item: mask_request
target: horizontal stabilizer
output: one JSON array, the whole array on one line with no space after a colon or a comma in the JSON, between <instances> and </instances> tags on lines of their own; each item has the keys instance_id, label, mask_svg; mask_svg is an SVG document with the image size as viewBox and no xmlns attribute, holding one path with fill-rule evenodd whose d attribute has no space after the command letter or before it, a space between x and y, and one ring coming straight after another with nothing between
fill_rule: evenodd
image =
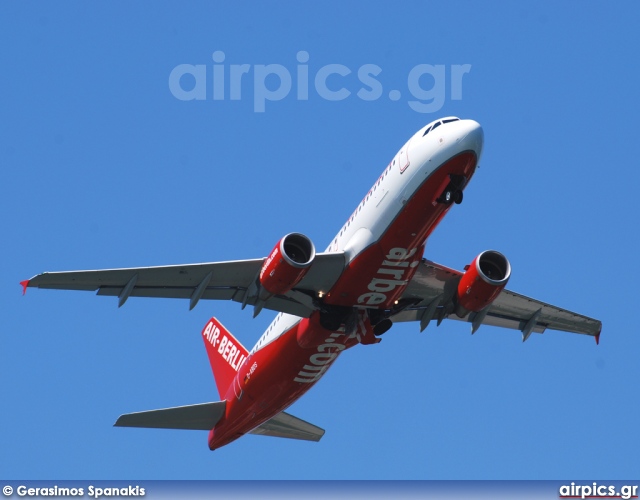
<instances>
[{"instance_id":1,"label":"horizontal stabilizer","mask_svg":"<svg viewBox=\"0 0 640 500\"><path fill-rule=\"evenodd\" d=\"M323 429L291 415L285 412L281 412L251 431L250 434L270 436L319 442L325 432Z\"/></svg>"},{"instance_id":2,"label":"horizontal stabilizer","mask_svg":"<svg viewBox=\"0 0 640 500\"><path fill-rule=\"evenodd\" d=\"M221 401L217 402L213 402L154 410L132 413L121 415L113 426L126 427L161 428L172 429L205 430L209 431L218 423L225 413L226 401Z\"/></svg>"}]
</instances>

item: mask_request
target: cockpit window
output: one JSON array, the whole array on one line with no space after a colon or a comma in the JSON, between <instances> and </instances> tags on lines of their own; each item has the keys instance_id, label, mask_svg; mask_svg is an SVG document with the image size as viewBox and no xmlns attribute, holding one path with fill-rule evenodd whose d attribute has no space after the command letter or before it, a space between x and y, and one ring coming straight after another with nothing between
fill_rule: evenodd
<instances>
[{"instance_id":1,"label":"cockpit window","mask_svg":"<svg viewBox=\"0 0 640 500\"><path fill-rule=\"evenodd\" d=\"M427 128L423 134L423 137L427 135L430 132L442 124L451 123L449 122L459 121L459 118L453 117L454 118L445 119L437 122L428 128Z\"/></svg>"},{"instance_id":2,"label":"cockpit window","mask_svg":"<svg viewBox=\"0 0 640 500\"><path fill-rule=\"evenodd\" d=\"M433 125L426 130L423 135L423 137L427 135L427 134L441 124L440 123L439 121Z\"/></svg>"}]
</instances>

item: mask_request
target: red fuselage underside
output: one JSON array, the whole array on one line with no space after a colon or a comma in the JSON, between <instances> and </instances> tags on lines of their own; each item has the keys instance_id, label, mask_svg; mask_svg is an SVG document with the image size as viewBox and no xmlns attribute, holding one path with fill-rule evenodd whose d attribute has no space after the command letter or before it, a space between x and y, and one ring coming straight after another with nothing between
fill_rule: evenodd
<instances>
[{"instance_id":1,"label":"red fuselage underside","mask_svg":"<svg viewBox=\"0 0 640 500\"><path fill-rule=\"evenodd\" d=\"M360 342L368 344L373 336L371 325L365 320L361 327L360 338L347 338L343 333L330 331L320 327L317 311L308 319L303 319L275 340L252 354L239 370L225 397L227 403L225 416L209 434L209 447L213 450L230 443L285 409L309 390L343 350ZM452 175L464 176L468 181L472 176L478 163L475 152L468 151L459 154L445 162L430 175L410 198L378 240L356 256L348 265L337 282L323 299L329 304L353 307L359 304L358 299L371 293L375 278L390 278L398 283L383 288L384 301L375 305L379 308L390 308L402 295L406 287L398 282L409 282L416 268L409 265L401 267L395 276L379 273L390 253L399 248L412 252L411 263L421 259L425 241L452 205L436 202ZM307 381L300 382L300 373L309 373L309 366L321 371L316 379L307 374ZM305 347L301 347L298 340L299 330L304 328L305 332ZM255 363L258 367L255 374L247 378L248 372Z\"/></svg>"}]
</instances>

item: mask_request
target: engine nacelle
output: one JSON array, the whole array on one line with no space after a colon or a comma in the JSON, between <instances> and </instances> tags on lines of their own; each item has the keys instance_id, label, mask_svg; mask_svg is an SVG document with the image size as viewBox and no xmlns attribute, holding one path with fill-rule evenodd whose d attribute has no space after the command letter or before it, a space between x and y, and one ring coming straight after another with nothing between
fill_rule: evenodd
<instances>
[{"instance_id":1,"label":"engine nacelle","mask_svg":"<svg viewBox=\"0 0 640 500\"><path fill-rule=\"evenodd\" d=\"M497 251L488 250L481 253L474 259L461 278L457 290L457 304L456 313L459 317L463 317L471 311L477 312L482 310L494 301L506 285L510 277L511 267L506 257Z\"/></svg>"},{"instance_id":2,"label":"engine nacelle","mask_svg":"<svg viewBox=\"0 0 640 500\"><path fill-rule=\"evenodd\" d=\"M315 248L311 240L305 235L298 233L290 233L282 238L276 245L263 264L259 277L261 287L270 295L285 293L293 288L304 276L310 267L315 257Z\"/></svg>"}]
</instances>

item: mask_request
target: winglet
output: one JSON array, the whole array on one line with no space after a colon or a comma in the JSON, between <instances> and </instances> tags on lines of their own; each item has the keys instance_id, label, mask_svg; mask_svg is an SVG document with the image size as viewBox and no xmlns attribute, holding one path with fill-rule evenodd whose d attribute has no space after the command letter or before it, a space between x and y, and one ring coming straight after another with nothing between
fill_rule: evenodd
<instances>
[{"instance_id":1,"label":"winglet","mask_svg":"<svg viewBox=\"0 0 640 500\"><path fill-rule=\"evenodd\" d=\"M600 334L602 332L598 332L595 336L595 340L597 345L599 345L599 342Z\"/></svg>"},{"instance_id":2,"label":"winglet","mask_svg":"<svg viewBox=\"0 0 640 500\"><path fill-rule=\"evenodd\" d=\"M23 297L26 293L26 291L29 284L30 280L26 280L21 282L20 283L20 284L23 288Z\"/></svg>"}]
</instances>

